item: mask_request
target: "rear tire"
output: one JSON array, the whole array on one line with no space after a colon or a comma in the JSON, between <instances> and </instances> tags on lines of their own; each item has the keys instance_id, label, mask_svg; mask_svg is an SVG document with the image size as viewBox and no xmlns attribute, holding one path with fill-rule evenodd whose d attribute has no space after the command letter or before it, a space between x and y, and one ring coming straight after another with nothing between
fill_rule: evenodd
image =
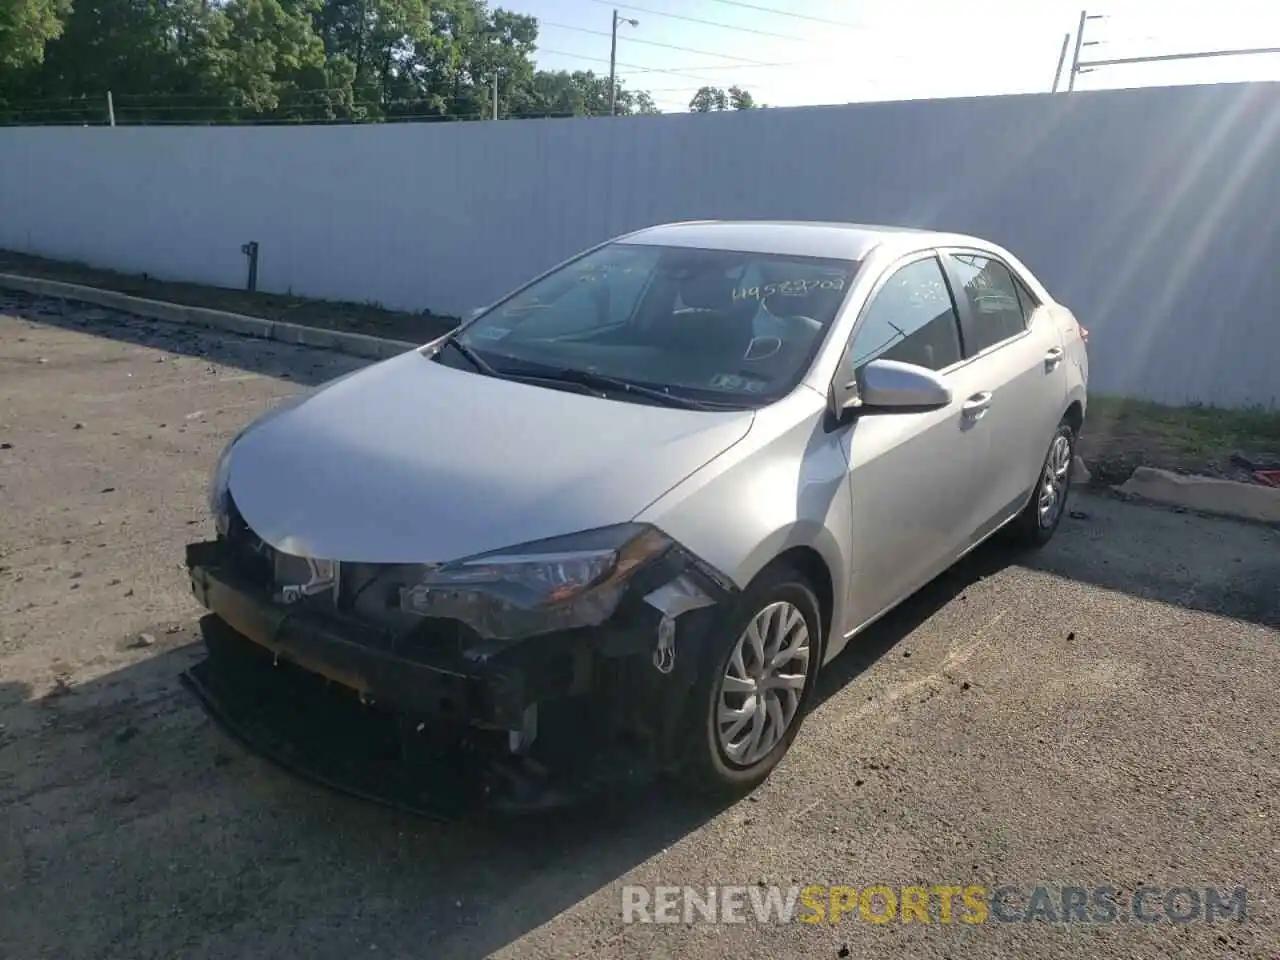
<instances>
[{"instance_id":1,"label":"rear tire","mask_svg":"<svg viewBox=\"0 0 1280 960\"><path fill-rule=\"evenodd\" d=\"M1028 502L1020 513L1010 524L1008 529L1011 539L1019 546L1035 549L1047 544L1057 529L1066 510L1066 505L1072 482L1072 469L1076 440L1076 429L1065 418L1056 428Z\"/></svg>"},{"instance_id":2,"label":"rear tire","mask_svg":"<svg viewBox=\"0 0 1280 960\"><path fill-rule=\"evenodd\" d=\"M683 727L687 741L681 779L700 792L727 798L747 793L765 780L788 750L798 732L811 697L823 650L820 609L814 591L803 575L786 565L766 569L742 594L721 628L710 635L689 702L689 712Z\"/></svg>"}]
</instances>

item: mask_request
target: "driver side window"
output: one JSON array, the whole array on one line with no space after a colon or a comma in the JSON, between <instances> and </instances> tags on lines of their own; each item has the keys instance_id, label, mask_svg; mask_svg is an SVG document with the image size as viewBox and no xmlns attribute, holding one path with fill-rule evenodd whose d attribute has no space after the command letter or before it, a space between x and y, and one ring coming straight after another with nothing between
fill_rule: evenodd
<instances>
[{"instance_id":1,"label":"driver side window","mask_svg":"<svg viewBox=\"0 0 1280 960\"><path fill-rule=\"evenodd\" d=\"M879 290L865 309L854 337L850 354L855 372L876 358L912 363L937 372L962 360L958 317L940 264L935 255L900 267Z\"/></svg>"}]
</instances>

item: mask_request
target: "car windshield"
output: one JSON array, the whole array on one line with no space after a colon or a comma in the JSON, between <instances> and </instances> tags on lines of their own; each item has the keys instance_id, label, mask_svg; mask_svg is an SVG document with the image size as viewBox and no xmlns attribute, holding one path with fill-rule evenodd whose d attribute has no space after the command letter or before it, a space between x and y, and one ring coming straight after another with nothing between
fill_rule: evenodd
<instances>
[{"instance_id":1,"label":"car windshield","mask_svg":"<svg viewBox=\"0 0 1280 960\"><path fill-rule=\"evenodd\" d=\"M574 371L618 379L698 400L756 407L789 393L803 376L847 294L859 263L854 261L614 242L585 255L538 281L475 319L457 338L500 374L521 375Z\"/></svg>"}]
</instances>

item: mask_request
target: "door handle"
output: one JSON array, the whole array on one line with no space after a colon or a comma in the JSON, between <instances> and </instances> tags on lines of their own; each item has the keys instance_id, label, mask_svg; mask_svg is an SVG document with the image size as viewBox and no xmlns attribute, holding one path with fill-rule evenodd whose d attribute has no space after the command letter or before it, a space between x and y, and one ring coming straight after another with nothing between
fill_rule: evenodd
<instances>
[{"instance_id":1,"label":"door handle","mask_svg":"<svg viewBox=\"0 0 1280 960\"><path fill-rule=\"evenodd\" d=\"M992 394L988 392L980 392L967 399L962 406L962 411L965 416L971 419L976 420L984 416L992 401Z\"/></svg>"},{"instance_id":2,"label":"door handle","mask_svg":"<svg viewBox=\"0 0 1280 960\"><path fill-rule=\"evenodd\" d=\"M1055 346L1046 351L1044 359L1045 365L1047 370L1052 370L1063 360L1064 352L1061 347Z\"/></svg>"}]
</instances>

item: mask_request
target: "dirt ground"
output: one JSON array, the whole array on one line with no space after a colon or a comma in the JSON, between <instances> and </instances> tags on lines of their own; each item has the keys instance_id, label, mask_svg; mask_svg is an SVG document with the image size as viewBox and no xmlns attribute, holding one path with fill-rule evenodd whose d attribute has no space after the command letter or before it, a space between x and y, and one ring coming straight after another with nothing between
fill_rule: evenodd
<instances>
[{"instance_id":1,"label":"dirt ground","mask_svg":"<svg viewBox=\"0 0 1280 960\"><path fill-rule=\"evenodd\" d=\"M1280 708L1274 689L1280 638L1280 531L1079 494L1055 541L1031 560L984 548L865 635L831 666L792 753L757 793L730 807L706 807L662 787L618 803L532 820L439 824L393 813L294 779L234 745L214 729L176 679L197 658L195 605L182 571L182 545L210 533L204 486L218 449L247 419L295 389L350 369L351 358L154 323L0 293L0 958L270 958L680 957L961 958L1258 958L1280 954ZM1249 890L1244 922L871 924L853 915L836 924L622 924L622 884L1112 885L1125 895L1141 885Z\"/></svg>"}]
</instances>

